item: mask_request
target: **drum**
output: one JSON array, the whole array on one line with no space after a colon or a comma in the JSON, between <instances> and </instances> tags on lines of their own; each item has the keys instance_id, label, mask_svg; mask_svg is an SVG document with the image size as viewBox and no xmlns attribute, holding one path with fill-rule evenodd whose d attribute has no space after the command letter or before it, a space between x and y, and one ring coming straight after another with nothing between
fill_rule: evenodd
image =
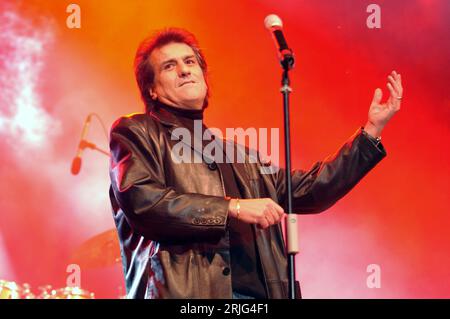
<instances>
[{"instance_id":1,"label":"drum","mask_svg":"<svg viewBox=\"0 0 450 319\"><path fill-rule=\"evenodd\" d=\"M0 281L0 299L34 299L35 297L33 293L31 292L30 287L28 284L18 285L17 283L9 281L1 280Z\"/></svg>"},{"instance_id":2,"label":"drum","mask_svg":"<svg viewBox=\"0 0 450 319\"><path fill-rule=\"evenodd\" d=\"M0 281L0 299L21 299L21 287L14 282L12 282L1 280Z\"/></svg>"},{"instance_id":3,"label":"drum","mask_svg":"<svg viewBox=\"0 0 450 319\"><path fill-rule=\"evenodd\" d=\"M95 299L95 297L94 293L92 293L86 290L84 290L79 287L67 287L59 289L55 290L52 290L50 294L48 295L46 299Z\"/></svg>"},{"instance_id":4,"label":"drum","mask_svg":"<svg viewBox=\"0 0 450 319\"><path fill-rule=\"evenodd\" d=\"M38 299L52 299L52 294L54 290L53 290L51 285L44 285L46 286L41 286L37 288L42 292L38 295Z\"/></svg>"},{"instance_id":5,"label":"drum","mask_svg":"<svg viewBox=\"0 0 450 319\"><path fill-rule=\"evenodd\" d=\"M35 295L31 292L31 288L29 284L26 283L22 285L22 299L35 299Z\"/></svg>"}]
</instances>

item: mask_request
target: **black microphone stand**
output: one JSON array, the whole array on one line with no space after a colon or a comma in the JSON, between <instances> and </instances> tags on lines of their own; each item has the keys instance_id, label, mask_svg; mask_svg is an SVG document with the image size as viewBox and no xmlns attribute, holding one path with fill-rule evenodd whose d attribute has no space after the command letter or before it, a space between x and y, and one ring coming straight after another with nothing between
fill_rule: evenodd
<instances>
[{"instance_id":1,"label":"black microphone stand","mask_svg":"<svg viewBox=\"0 0 450 319\"><path fill-rule=\"evenodd\" d=\"M288 285L289 299L296 299L295 272L295 256L299 251L298 245L297 222L297 215L293 213L292 204L292 190L291 167L291 154L290 131L290 120L289 99L289 95L292 91L290 86L289 71L294 67L294 58L292 54L285 54L280 62L283 68L282 78L281 82L282 86L280 90L283 96L284 122L285 161L285 167L286 171L285 178L286 188L285 201L287 204L287 220L285 226L287 241L288 267Z\"/></svg>"}]
</instances>

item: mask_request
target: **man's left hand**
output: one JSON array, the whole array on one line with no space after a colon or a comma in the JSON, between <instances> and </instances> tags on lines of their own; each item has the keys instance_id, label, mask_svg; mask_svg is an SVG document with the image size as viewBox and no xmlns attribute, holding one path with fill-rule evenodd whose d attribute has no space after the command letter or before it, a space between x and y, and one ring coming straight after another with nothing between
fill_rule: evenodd
<instances>
[{"instance_id":1,"label":"man's left hand","mask_svg":"<svg viewBox=\"0 0 450 319\"><path fill-rule=\"evenodd\" d=\"M390 95L386 103L381 103L382 97L382 91L379 87L375 91L372 103L371 103L368 115L368 122L364 128L367 133L374 137L378 137L381 136L381 132L386 124L387 124L394 114L400 110L401 100L403 97L403 89L401 81L401 75L394 71L388 76L387 87L390 93Z\"/></svg>"}]
</instances>

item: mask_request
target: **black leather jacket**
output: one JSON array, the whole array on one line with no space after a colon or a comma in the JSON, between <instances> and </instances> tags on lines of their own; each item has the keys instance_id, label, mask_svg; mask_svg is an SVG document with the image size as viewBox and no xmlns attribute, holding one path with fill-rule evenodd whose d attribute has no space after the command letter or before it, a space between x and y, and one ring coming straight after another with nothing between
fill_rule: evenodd
<instances>
[{"instance_id":1,"label":"black leather jacket","mask_svg":"<svg viewBox=\"0 0 450 319\"><path fill-rule=\"evenodd\" d=\"M171 138L172 130L181 125L176 117L162 108L147 114L135 114L118 119L112 126L110 146L111 152L110 176L111 180L110 197L120 242L128 298L232 298L231 276L229 271L230 263L229 240L227 226L229 201L224 198L224 190L221 173L217 166L204 163L174 163L171 157L171 149L178 141ZM335 155L315 164L309 171L295 170L292 175L293 207L295 212L301 214L318 213L326 210L353 188L363 176L371 170L386 154L381 144L376 145L360 128L340 149ZM287 261L281 226L277 224L264 230L253 226L268 298L288 298L287 283ZM257 163L232 163L232 167L244 198L270 198L284 206L285 186L285 171L281 169L272 174L261 174L261 165Z\"/></svg>"}]
</instances>

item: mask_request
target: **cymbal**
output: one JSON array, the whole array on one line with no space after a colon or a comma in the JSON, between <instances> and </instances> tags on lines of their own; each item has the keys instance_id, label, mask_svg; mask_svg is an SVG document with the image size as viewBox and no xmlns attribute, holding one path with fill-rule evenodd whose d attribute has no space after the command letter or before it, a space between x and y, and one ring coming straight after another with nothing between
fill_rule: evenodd
<instances>
[{"instance_id":1,"label":"cymbal","mask_svg":"<svg viewBox=\"0 0 450 319\"><path fill-rule=\"evenodd\" d=\"M95 236L82 243L73 253L70 258L71 263L77 264L82 268L99 268L111 266L118 264L121 261L120 248L116 229L110 229Z\"/></svg>"}]
</instances>

